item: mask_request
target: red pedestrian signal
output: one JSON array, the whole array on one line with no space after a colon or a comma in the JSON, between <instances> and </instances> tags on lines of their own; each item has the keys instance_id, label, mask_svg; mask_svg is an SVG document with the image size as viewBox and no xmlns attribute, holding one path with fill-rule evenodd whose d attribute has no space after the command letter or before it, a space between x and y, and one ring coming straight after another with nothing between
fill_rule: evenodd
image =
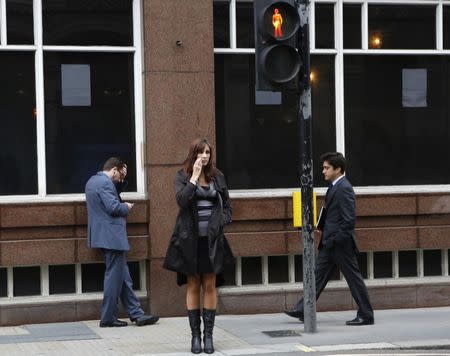
<instances>
[{"instance_id":1,"label":"red pedestrian signal","mask_svg":"<svg viewBox=\"0 0 450 356\"><path fill-rule=\"evenodd\" d=\"M300 24L300 19L297 8L295 5L295 0L254 0L255 38L256 90L279 91L281 86L289 85L298 74L301 66L301 62L297 47L296 39Z\"/></svg>"}]
</instances>

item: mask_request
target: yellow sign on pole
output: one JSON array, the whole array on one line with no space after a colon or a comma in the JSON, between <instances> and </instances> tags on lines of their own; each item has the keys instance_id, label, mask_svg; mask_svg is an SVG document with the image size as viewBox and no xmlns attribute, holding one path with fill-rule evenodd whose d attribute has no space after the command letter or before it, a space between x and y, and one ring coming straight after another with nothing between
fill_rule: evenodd
<instances>
[{"instance_id":1,"label":"yellow sign on pole","mask_svg":"<svg viewBox=\"0 0 450 356\"><path fill-rule=\"evenodd\" d=\"M301 192L299 191L295 191L297 192L293 192L293 226L299 228L303 227L302 226L302 205ZM317 210L316 193L314 190L313 195L313 216L314 226L318 225L317 224Z\"/></svg>"}]
</instances>

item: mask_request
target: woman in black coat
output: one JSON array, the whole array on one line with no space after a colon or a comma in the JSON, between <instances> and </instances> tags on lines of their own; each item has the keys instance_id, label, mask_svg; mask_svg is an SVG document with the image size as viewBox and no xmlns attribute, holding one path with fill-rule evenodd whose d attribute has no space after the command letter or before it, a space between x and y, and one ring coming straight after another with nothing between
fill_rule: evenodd
<instances>
[{"instance_id":1,"label":"woman in black coat","mask_svg":"<svg viewBox=\"0 0 450 356\"><path fill-rule=\"evenodd\" d=\"M173 233L164 262L164 268L177 272L179 286L187 282L186 302L192 335L191 348L191 353L198 353L202 351L201 344L200 321L200 293L203 288L204 353L213 353L214 349L212 336L217 302L217 296L216 285L226 264L234 263L234 258L223 232L224 226L231 222L231 209L228 191L223 174L211 164L212 148L207 139L198 139L192 142L188 155L181 170L177 172L175 180L176 199L180 208Z\"/></svg>"}]
</instances>

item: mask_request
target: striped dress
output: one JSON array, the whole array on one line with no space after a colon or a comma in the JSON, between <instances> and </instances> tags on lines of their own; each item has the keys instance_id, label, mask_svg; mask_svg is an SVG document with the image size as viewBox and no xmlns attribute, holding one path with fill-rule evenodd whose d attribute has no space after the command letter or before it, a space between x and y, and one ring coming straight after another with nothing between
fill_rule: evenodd
<instances>
[{"instance_id":1,"label":"striped dress","mask_svg":"<svg viewBox=\"0 0 450 356\"><path fill-rule=\"evenodd\" d=\"M213 268L209 256L208 230L209 220L212 214L213 207L216 199L217 199L217 192L212 181L208 187L203 187L198 184L196 191L196 201L198 216L198 227L199 237L197 247L197 273L201 275L205 273L213 273Z\"/></svg>"}]
</instances>

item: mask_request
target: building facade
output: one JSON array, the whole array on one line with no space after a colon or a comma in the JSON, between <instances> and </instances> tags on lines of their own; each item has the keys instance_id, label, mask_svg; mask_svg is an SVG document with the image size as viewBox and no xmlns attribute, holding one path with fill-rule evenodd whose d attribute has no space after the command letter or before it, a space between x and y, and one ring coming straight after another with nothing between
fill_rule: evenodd
<instances>
[{"instance_id":1,"label":"building facade","mask_svg":"<svg viewBox=\"0 0 450 356\"><path fill-rule=\"evenodd\" d=\"M3 83L0 98L0 121L2 176L0 194L0 325L98 319L102 295L103 264L101 254L86 247L86 213L83 191L86 180L99 169L106 156L120 155L128 162L130 182L123 198L136 203L127 223L131 246L129 261L136 291L147 310L165 316L184 315L184 289L176 286L175 275L161 267L176 216L173 181L193 137L208 137L214 145L217 164L227 177L233 208L233 221L226 233L237 260L219 294L219 313L277 312L294 303L302 292L302 242L298 231L292 227L291 194L298 186L298 145L295 92L281 91L282 106L255 101L253 10L252 1L226 0L90 0L4 0L0 2L0 70ZM318 158L323 151L343 151L348 159L348 177L357 192L357 238L361 252L360 263L375 309L450 305L449 266L450 226L450 172L448 165L450 136L450 0L312 0L311 5L311 42L314 168L319 204L325 191ZM318 303L318 310L342 310L356 307L338 270Z\"/></svg>"}]
</instances>

